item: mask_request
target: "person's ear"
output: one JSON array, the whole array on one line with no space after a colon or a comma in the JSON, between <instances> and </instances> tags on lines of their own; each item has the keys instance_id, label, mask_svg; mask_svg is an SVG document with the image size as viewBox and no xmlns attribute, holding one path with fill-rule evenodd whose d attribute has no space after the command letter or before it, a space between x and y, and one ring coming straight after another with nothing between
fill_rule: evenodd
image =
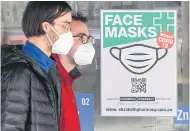
<instances>
[{"instance_id":1,"label":"person's ear","mask_svg":"<svg viewBox=\"0 0 190 131\"><path fill-rule=\"evenodd\" d=\"M53 40L51 41L55 41L59 38L53 31L52 33L52 28L49 26L51 26L48 22L44 22L41 24L43 31L46 33L44 34L48 34L50 38L51 39Z\"/></svg>"},{"instance_id":2,"label":"person's ear","mask_svg":"<svg viewBox=\"0 0 190 131\"><path fill-rule=\"evenodd\" d=\"M51 28L48 22L44 22L41 24L43 31L47 34L49 34L51 32Z\"/></svg>"}]
</instances>

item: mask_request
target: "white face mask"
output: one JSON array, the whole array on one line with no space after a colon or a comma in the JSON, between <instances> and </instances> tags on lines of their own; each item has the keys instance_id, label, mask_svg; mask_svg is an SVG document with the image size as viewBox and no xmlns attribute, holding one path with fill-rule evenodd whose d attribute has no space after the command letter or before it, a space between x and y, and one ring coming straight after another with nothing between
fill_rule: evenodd
<instances>
[{"instance_id":1,"label":"white face mask","mask_svg":"<svg viewBox=\"0 0 190 131\"><path fill-rule=\"evenodd\" d=\"M92 63L95 53L95 50L92 44L93 43L89 43L81 45L77 48L77 51L75 52L73 57L76 64L79 65L87 65Z\"/></svg>"},{"instance_id":2,"label":"white face mask","mask_svg":"<svg viewBox=\"0 0 190 131\"><path fill-rule=\"evenodd\" d=\"M147 72L153 68L156 63L164 57L166 56L167 52L167 50L165 49L156 48L145 45L144 45L136 44L138 45L134 45L121 48L116 47L112 47L110 50L111 55L115 58L120 61L123 66L129 71L135 74L142 74Z\"/></svg>"},{"instance_id":3,"label":"white face mask","mask_svg":"<svg viewBox=\"0 0 190 131\"><path fill-rule=\"evenodd\" d=\"M48 39L52 45L52 53L60 54L65 55L67 55L70 50L72 47L74 43L73 37L71 31L64 33L60 35L59 35L55 29L50 25L49 25L52 30L59 36L58 40L55 41L55 43L52 42L47 34L46 35Z\"/></svg>"}]
</instances>

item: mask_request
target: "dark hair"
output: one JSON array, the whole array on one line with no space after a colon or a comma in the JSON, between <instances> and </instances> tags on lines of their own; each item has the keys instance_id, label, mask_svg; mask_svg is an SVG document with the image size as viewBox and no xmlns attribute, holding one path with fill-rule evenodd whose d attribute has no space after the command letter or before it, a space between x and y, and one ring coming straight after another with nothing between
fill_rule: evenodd
<instances>
[{"instance_id":1,"label":"dark hair","mask_svg":"<svg viewBox=\"0 0 190 131\"><path fill-rule=\"evenodd\" d=\"M80 21L86 23L87 22L87 18L84 16L83 16L82 12L76 12L78 13L73 13L72 20L76 21Z\"/></svg>"},{"instance_id":2,"label":"dark hair","mask_svg":"<svg viewBox=\"0 0 190 131\"><path fill-rule=\"evenodd\" d=\"M41 24L44 22L48 22L51 23L57 18L69 12L72 12L72 10L70 6L67 2L63 1L30 1L27 5L23 15L22 22L22 28L24 33L27 38L33 36L39 36L45 34L45 33L42 28Z\"/></svg>"}]
</instances>

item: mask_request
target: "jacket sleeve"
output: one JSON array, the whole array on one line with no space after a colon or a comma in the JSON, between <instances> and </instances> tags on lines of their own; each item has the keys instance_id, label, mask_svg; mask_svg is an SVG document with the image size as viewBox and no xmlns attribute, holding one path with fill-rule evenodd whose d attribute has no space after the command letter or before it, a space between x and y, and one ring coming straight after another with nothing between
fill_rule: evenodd
<instances>
[{"instance_id":1,"label":"jacket sleeve","mask_svg":"<svg viewBox=\"0 0 190 131\"><path fill-rule=\"evenodd\" d=\"M30 88L29 90L30 84L30 79L29 75L25 69L19 70L15 69L11 69L7 70L8 69L2 69L1 78L2 85L1 88L1 130L4 131L25 131L25 125L26 123L29 110L29 106Z\"/></svg>"},{"instance_id":2,"label":"jacket sleeve","mask_svg":"<svg viewBox=\"0 0 190 131\"><path fill-rule=\"evenodd\" d=\"M69 72L69 74L73 81L82 76L81 72L75 67L74 69Z\"/></svg>"},{"instance_id":3,"label":"jacket sleeve","mask_svg":"<svg viewBox=\"0 0 190 131\"><path fill-rule=\"evenodd\" d=\"M60 72L61 74L62 80L66 83L70 85L72 85L76 79L77 79L82 76L82 75L78 69L76 67L68 73L62 65L61 64L62 71Z\"/></svg>"},{"instance_id":4,"label":"jacket sleeve","mask_svg":"<svg viewBox=\"0 0 190 131\"><path fill-rule=\"evenodd\" d=\"M63 65L61 63L57 55L56 54L52 54L51 58L52 56L52 60L53 58L55 60L58 67L59 72L62 79L62 81L67 82L65 83L73 84L74 80L75 80L80 77L82 76L82 75L77 68L78 67L74 67L74 69L69 72L67 72Z\"/></svg>"}]
</instances>

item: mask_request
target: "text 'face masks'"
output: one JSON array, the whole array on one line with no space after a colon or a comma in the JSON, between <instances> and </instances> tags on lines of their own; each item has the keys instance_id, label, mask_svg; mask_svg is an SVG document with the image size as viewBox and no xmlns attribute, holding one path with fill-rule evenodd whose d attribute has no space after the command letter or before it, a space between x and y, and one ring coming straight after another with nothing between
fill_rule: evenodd
<instances>
[{"instance_id":1,"label":"text 'face masks'","mask_svg":"<svg viewBox=\"0 0 190 131\"><path fill-rule=\"evenodd\" d=\"M165 49L155 48L150 46L138 44L134 45L120 48L116 47L112 47L110 50L110 54L116 59L120 61L123 66L129 71L132 73L137 74L143 74L147 72L153 68L159 60L160 60L166 56L167 52L167 50Z\"/></svg>"}]
</instances>

